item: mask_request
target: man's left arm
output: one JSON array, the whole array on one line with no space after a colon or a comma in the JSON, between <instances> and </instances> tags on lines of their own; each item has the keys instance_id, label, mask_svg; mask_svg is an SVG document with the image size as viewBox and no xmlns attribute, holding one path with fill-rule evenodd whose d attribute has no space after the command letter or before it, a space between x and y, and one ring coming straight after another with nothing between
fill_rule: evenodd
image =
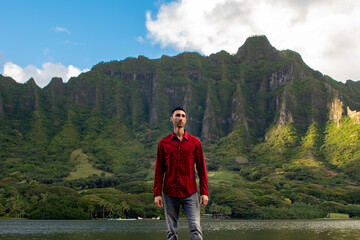
<instances>
[{"instance_id":1,"label":"man's left arm","mask_svg":"<svg viewBox=\"0 0 360 240\"><path fill-rule=\"evenodd\" d=\"M203 208L204 207L208 204L208 195L201 195L200 198L200 204Z\"/></svg>"},{"instance_id":2,"label":"man's left arm","mask_svg":"<svg viewBox=\"0 0 360 240\"><path fill-rule=\"evenodd\" d=\"M199 178L200 192L200 204L205 207L208 203L208 194L209 196L208 187L208 179L206 167L205 160L203 153L202 145L200 141L199 141L196 147L195 158L196 167L198 174Z\"/></svg>"}]
</instances>

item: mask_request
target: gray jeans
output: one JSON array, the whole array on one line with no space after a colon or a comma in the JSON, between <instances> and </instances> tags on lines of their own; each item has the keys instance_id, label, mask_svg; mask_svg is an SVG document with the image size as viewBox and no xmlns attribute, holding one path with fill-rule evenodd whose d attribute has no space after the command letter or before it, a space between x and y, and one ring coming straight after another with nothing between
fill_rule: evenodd
<instances>
[{"instance_id":1,"label":"gray jeans","mask_svg":"<svg viewBox=\"0 0 360 240\"><path fill-rule=\"evenodd\" d=\"M178 225L180 206L182 206L188 222L190 235L190 240L203 240L202 233L200 222L200 207L198 195L199 194L195 193L190 196L185 198L181 198L171 197L164 194L165 216L167 228L167 240L178 240Z\"/></svg>"}]
</instances>

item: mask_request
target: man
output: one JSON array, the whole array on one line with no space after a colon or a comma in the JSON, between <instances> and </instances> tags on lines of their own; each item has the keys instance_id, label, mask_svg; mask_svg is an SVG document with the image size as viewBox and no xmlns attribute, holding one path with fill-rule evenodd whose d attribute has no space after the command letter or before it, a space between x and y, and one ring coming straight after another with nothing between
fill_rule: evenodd
<instances>
[{"instance_id":1,"label":"man","mask_svg":"<svg viewBox=\"0 0 360 240\"><path fill-rule=\"evenodd\" d=\"M178 223L180 206L182 206L188 222L191 240L203 239L200 224L200 204L205 207L208 203L208 183L207 174L202 147L200 140L188 134L184 128L186 123L186 112L182 107L176 107L171 114L170 121L173 125L173 133L161 140L158 145L156 165L155 169L154 188L155 205L159 208L165 207L165 215L167 227L167 239L178 239ZM200 203L198 198L195 171L195 165L199 176L200 194Z\"/></svg>"}]
</instances>

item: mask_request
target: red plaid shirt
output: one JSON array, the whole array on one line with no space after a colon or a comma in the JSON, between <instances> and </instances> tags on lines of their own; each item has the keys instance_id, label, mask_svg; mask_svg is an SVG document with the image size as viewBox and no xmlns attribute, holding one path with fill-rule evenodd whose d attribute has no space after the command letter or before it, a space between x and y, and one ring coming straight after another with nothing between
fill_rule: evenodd
<instances>
[{"instance_id":1,"label":"red plaid shirt","mask_svg":"<svg viewBox=\"0 0 360 240\"><path fill-rule=\"evenodd\" d=\"M169 196L182 198L183 197L187 197L197 192L197 188L195 172L195 164L199 176L200 194L203 195L208 195L208 182L206 166L201 143L199 139L190 135L185 131L184 136L181 142L174 133L171 134L160 141L158 145L156 165L155 169L154 188L154 196L162 196L162 191Z\"/></svg>"}]
</instances>

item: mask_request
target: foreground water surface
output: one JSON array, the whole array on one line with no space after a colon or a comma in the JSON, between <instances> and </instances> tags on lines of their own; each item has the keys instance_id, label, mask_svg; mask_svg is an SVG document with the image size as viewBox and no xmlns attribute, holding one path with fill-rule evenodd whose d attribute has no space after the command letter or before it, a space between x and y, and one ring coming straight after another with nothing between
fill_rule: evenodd
<instances>
[{"instance_id":1,"label":"foreground water surface","mask_svg":"<svg viewBox=\"0 0 360 240\"><path fill-rule=\"evenodd\" d=\"M55 240L74 239L78 240L93 239L103 239L107 240L114 239L141 239L154 240L165 239L166 232L164 221L148 221L144 220L128 221L114 221L98 220L94 221L66 220L0 220L0 239L5 240L15 240L48 239ZM339 240L345 239L352 240L360 239L360 220L285 220L277 221L271 220L265 221L253 220L202 220L201 224L203 229L204 239L209 240L225 240L229 239L260 240ZM189 239L187 225L186 221L181 221L179 236L181 240Z\"/></svg>"}]
</instances>

